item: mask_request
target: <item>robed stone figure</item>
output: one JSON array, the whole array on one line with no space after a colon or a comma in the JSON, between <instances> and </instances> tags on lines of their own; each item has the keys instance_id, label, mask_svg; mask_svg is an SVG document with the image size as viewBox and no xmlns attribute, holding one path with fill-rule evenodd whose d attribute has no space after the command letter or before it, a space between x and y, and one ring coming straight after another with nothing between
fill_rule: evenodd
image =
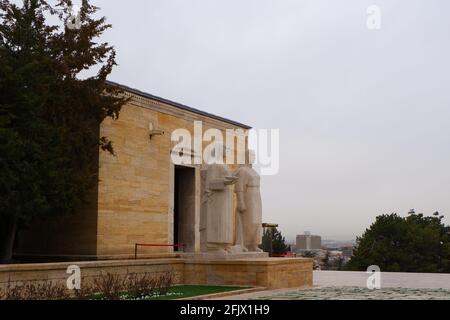
<instances>
[{"instance_id":1,"label":"robed stone figure","mask_svg":"<svg viewBox=\"0 0 450 320\"><path fill-rule=\"evenodd\" d=\"M227 253L234 244L234 223L233 196L232 185L237 180L230 171L227 165L214 163L207 165L204 170L204 182L205 186L203 194L203 227L201 231L207 234L203 244L205 246L203 250Z\"/></svg>"},{"instance_id":2,"label":"robed stone figure","mask_svg":"<svg viewBox=\"0 0 450 320\"><path fill-rule=\"evenodd\" d=\"M236 247L241 247L243 251L258 252L262 251L259 247L262 241L262 205L260 191L260 175L249 165L241 165L239 169L234 174L237 179L234 190L237 197L237 210L236 233Z\"/></svg>"}]
</instances>

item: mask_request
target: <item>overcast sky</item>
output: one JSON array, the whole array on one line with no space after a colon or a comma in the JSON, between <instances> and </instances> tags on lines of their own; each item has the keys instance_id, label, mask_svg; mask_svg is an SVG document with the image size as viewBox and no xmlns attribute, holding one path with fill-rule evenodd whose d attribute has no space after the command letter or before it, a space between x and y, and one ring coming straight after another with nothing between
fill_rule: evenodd
<instances>
[{"instance_id":1,"label":"overcast sky","mask_svg":"<svg viewBox=\"0 0 450 320\"><path fill-rule=\"evenodd\" d=\"M263 213L264 221L279 223L282 231L289 239L306 230L329 239L351 239L363 232L378 214L396 212L405 215L412 208L428 214L438 211L450 218L450 18L450 2L446 0L339 0L136 0L126 1L96 0L112 27L104 37L117 48L119 65L109 79L136 88L259 128L280 128L281 149L279 174L262 178ZM377 4L382 9L381 30L367 30L367 6Z\"/></svg>"}]
</instances>

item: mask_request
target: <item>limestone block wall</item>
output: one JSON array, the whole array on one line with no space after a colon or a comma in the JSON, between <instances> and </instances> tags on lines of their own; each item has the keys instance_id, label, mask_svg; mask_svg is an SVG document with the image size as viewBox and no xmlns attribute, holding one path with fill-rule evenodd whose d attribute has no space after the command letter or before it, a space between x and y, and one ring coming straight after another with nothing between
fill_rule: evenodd
<instances>
[{"instance_id":1,"label":"limestone block wall","mask_svg":"<svg viewBox=\"0 0 450 320\"><path fill-rule=\"evenodd\" d=\"M106 120L101 127L101 135L107 136L113 141L115 155L100 153L97 243L97 255L105 255L130 253L134 251L134 243L167 243L169 184L169 168L168 155L169 146L166 137L154 137L151 142L148 135L150 121L158 123L158 114L138 106L127 105L122 108L119 121Z\"/></svg>"},{"instance_id":2,"label":"limestone block wall","mask_svg":"<svg viewBox=\"0 0 450 320\"><path fill-rule=\"evenodd\" d=\"M133 252L135 243L152 243L156 244L173 243L173 174L174 167L171 161L170 153L175 143L171 141L171 133L177 129L184 128L194 134L194 120L202 121L204 131L210 128L216 128L223 131L225 138L225 130L229 128L237 128L232 125L194 113L174 108L156 101L133 96L131 102L122 108L119 120L113 121L108 119L101 125L100 136L108 136L114 143L115 156L100 152L97 236L97 256L129 254ZM200 205L200 166L197 166L196 214L197 218L191 222L199 231ZM172 247L142 247L142 253L173 252ZM154 129L163 130L165 134L149 138L149 122L153 124ZM199 241L194 250L201 249Z\"/></svg>"},{"instance_id":3,"label":"limestone block wall","mask_svg":"<svg viewBox=\"0 0 450 320\"><path fill-rule=\"evenodd\" d=\"M51 263L8 265L0 265L0 288L5 288L9 282L12 286L16 283L33 282L38 283L44 281L50 281L57 283L65 284L70 274L67 273L67 268L72 265L77 265L81 271L81 285L92 283L95 278L108 273L120 275L124 276L131 273L142 274L147 273L154 274L158 274L169 271L174 273L175 277L175 283L184 283L183 262L179 259L152 259L150 260L137 260L103 261L89 261L68 263Z\"/></svg>"}]
</instances>

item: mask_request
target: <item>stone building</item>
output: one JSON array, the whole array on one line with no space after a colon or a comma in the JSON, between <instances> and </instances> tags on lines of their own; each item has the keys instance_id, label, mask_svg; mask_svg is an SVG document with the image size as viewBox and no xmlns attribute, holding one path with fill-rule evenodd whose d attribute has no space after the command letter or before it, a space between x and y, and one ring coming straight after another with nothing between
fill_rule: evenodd
<instances>
[{"instance_id":1,"label":"stone building","mask_svg":"<svg viewBox=\"0 0 450 320\"><path fill-rule=\"evenodd\" d=\"M100 136L106 136L113 141L115 155L99 151L98 162L99 183L90 196L90 202L75 215L61 217L50 222L38 222L30 229L19 234L15 253L20 256L50 256L100 259L104 258L133 257L136 243L153 244L171 244L184 242L188 251L197 253L200 249L201 165L197 164L178 166L171 161L174 144L171 140L171 133L176 129L183 128L194 134L194 121L202 121L203 131L212 128L220 129L225 135L225 129L234 129L249 130L249 126L114 83L109 84L120 86L131 99L122 109L118 120L106 119L100 128ZM151 255L169 256L178 249L169 247L139 247L140 256ZM192 150L180 150L194 157L199 156Z\"/></svg>"},{"instance_id":2,"label":"stone building","mask_svg":"<svg viewBox=\"0 0 450 320\"><path fill-rule=\"evenodd\" d=\"M115 155L100 151L93 161L98 171L99 181L90 194L87 204L75 214L36 222L30 229L20 232L15 248L15 256L36 261L60 260L53 263L37 263L0 266L0 287L5 287L11 281L34 281L51 280L66 284L68 266L75 264L81 268L82 282L86 284L105 272L121 275L129 273L143 274L174 273L176 284L236 285L275 288L312 286L312 260L300 258L272 258L254 246L259 242L258 224L261 228L262 206L259 191L259 175L248 165L203 163L201 150L207 150L212 142L204 137L212 131L225 136L228 142L230 128L238 134L232 140L244 140L244 145L222 145L219 149L235 157L245 155L251 164L245 136L251 127L120 85L109 83L123 89L130 100L122 109L118 120L107 119L99 128L100 136L106 136L113 141ZM182 144L172 137L181 131L195 137L193 142ZM151 244L159 246L139 247L138 259L134 260L136 244ZM182 254L172 244L185 244ZM173 160L177 155L188 161L182 163ZM195 140L197 135L205 139ZM252 222L247 224L248 216Z\"/></svg>"}]
</instances>

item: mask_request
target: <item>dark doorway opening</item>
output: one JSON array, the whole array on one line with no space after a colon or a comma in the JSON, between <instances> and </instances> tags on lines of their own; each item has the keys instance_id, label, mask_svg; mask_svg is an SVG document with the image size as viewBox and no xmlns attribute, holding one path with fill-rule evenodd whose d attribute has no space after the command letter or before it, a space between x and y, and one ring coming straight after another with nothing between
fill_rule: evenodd
<instances>
[{"instance_id":1,"label":"dark doorway opening","mask_svg":"<svg viewBox=\"0 0 450 320\"><path fill-rule=\"evenodd\" d=\"M173 236L175 244L184 244L184 251L194 251L195 243L195 169L193 168L181 166L175 166L174 185L174 225ZM179 251L179 247L175 247L174 250Z\"/></svg>"}]
</instances>

